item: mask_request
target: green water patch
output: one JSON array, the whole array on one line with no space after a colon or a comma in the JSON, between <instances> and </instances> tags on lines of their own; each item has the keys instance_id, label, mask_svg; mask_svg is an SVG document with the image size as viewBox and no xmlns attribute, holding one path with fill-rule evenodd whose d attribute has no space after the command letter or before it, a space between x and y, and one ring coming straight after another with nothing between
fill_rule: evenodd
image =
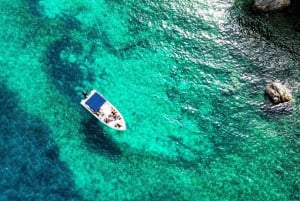
<instances>
[{"instance_id":1,"label":"green water patch","mask_svg":"<svg viewBox=\"0 0 300 201\"><path fill-rule=\"evenodd\" d=\"M206 176L215 178L208 180L208 186L214 184L218 187L213 190L215 194L221 196L221 191L214 190L223 188L223 199L248 199L253 200L258 199L271 199L275 194L277 198L286 200L290 199L294 192L293 187L297 179L289 180L287 175L296 176L298 158L289 143L285 136L278 129L276 125L288 125L285 123L279 124L277 120L267 121L258 115L256 105L252 105L250 101L246 101L245 93L242 97L238 95L239 91L235 91L231 96L227 96L226 99L215 100L213 104L215 106L210 114L211 126L207 126L208 137L212 145L213 152L213 156L206 165L206 168L204 172L209 171ZM232 193L239 191L239 196ZM270 195L269 192L275 192ZM286 173L286 177L282 175ZM265 179L261 180L262 176ZM285 132L291 132L291 130ZM222 163L221 167L219 163Z\"/></svg>"},{"instance_id":2,"label":"green water patch","mask_svg":"<svg viewBox=\"0 0 300 201\"><path fill-rule=\"evenodd\" d=\"M101 43L104 45L105 51L118 57L123 60L141 58L143 49L155 51L155 47L152 45L155 44L153 34L157 31L153 26L153 29L149 29L147 25L142 12L133 5L130 4L133 2L110 1L106 1L102 6L106 9L105 14L101 14L101 12L97 12L97 10L91 11L94 15L96 22L97 31L100 35ZM144 21L139 23L138 20ZM95 1L94 3L99 4Z\"/></svg>"},{"instance_id":3,"label":"green water patch","mask_svg":"<svg viewBox=\"0 0 300 201\"><path fill-rule=\"evenodd\" d=\"M276 129L278 132L278 137L285 139L286 143L282 150L281 148L278 152L282 154L278 157L280 162L278 166L278 170L277 173L285 184L290 187L290 199L295 200L299 199L299 194L295 192L297 192L299 188L299 167L295 164L299 164L300 160L299 154L300 150L299 137L299 105L294 105L293 112L292 114L279 118L270 120L276 123Z\"/></svg>"}]
</instances>

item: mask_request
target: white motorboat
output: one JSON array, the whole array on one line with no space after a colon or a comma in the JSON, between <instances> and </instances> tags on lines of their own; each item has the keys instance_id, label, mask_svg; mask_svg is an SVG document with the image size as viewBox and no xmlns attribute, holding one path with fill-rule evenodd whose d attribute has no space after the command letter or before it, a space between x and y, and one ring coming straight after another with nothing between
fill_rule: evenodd
<instances>
[{"instance_id":1,"label":"white motorboat","mask_svg":"<svg viewBox=\"0 0 300 201\"><path fill-rule=\"evenodd\" d=\"M90 112L90 113L104 124L108 126L113 129L122 131L126 130L126 124L124 119L121 114L116 108L115 106L114 106L99 93L95 90L93 90L88 94L84 92L83 93L85 97L85 98L81 100L80 104Z\"/></svg>"}]
</instances>

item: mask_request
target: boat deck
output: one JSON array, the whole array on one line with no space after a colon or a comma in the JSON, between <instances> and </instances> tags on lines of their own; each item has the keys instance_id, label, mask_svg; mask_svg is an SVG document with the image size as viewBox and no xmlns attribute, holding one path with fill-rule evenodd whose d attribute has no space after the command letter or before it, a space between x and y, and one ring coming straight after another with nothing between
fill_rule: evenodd
<instances>
[{"instance_id":1,"label":"boat deck","mask_svg":"<svg viewBox=\"0 0 300 201\"><path fill-rule=\"evenodd\" d=\"M109 102L105 102L98 111L94 112L95 115L106 124L111 127L118 128L120 128L125 127L123 119L121 115Z\"/></svg>"}]
</instances>

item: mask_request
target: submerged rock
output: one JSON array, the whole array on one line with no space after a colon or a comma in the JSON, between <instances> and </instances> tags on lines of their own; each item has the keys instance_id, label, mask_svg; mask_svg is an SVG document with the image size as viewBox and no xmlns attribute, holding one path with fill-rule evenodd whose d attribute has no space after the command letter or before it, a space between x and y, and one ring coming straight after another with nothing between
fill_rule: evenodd
<instances>
[{"instance_id":1,"label":"submerged rock","mask_svg":"<svg viewBox=\"0 0 300 201\"><path fill-rule=\"evenodd\" d=\"M285 86L279 82L273 82L269 84L268 84L265 91L268 96L274 104L277 104L287 102L291 102L292 100L292 96L291 94Z\"/></svg>"},{"instance_id":2,"label":"submerged rock","mask_svg":"<svg viewBox=\"0 0 300 201\"><path fill-rule=\"evenodd\" d=\"M268 12L273 11L280 10L289 6L290 6L291 3L290 0L254 0L254 2L253 9L257 11Z\"/></svg>"}]
</instances>

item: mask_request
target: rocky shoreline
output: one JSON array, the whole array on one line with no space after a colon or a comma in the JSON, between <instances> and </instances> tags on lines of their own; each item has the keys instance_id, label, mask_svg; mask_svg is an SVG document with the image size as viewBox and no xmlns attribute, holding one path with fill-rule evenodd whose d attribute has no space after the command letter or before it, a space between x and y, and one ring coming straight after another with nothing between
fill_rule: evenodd
<instances>
[{"instance_id":1,"label":"rocky shoreline","mask_svg":"<svg viewBox=\"0 0 300 201\"><path fill-rule=\"evenodd\" d=\"M281 10L285 8L290 6L291 5L291 1L289 0L254 0L253 9L255 11L264 12L268 12Z\"/></svg>"},{"instance_id":2,"label":"rocky shoreline","mask_svg":"<svg viewBox=\"0 0 300 201\"><path fill-rule=\"evenodd\" d=\"M289 14L294 17L291 17L297 20L292 20L294 25L294 27L293 25L295 31L300 32L300 1L296 0L255 0L253 1L252 10L255 12L261 13L280 12L286 12L291 13Z\"/></svg>"}]
</instances>

